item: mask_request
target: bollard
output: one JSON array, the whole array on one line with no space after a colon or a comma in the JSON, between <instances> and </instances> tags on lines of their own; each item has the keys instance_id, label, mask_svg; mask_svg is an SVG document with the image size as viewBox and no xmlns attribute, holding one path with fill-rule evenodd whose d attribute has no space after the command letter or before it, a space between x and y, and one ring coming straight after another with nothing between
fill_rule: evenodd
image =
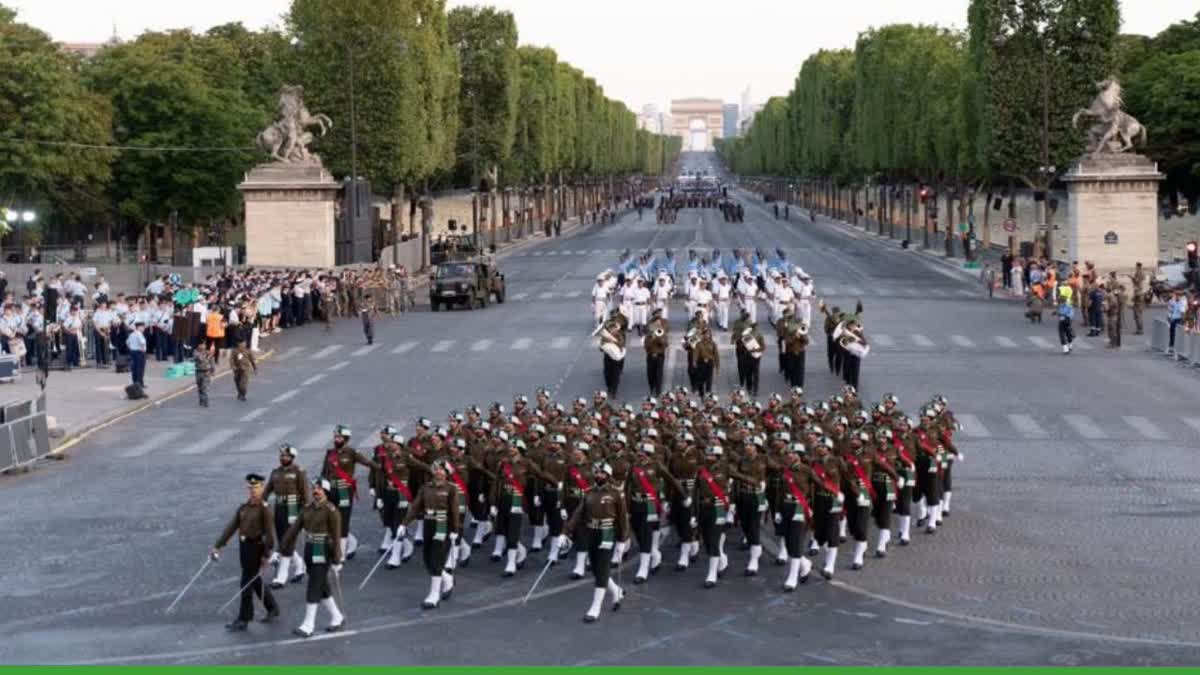
<instances>
[{"instance_id":1,"label":"bollard","mask_svg":"<svg viewBox=\"0 0 1200 675\"><path fill-rule=\"evenodd\" d=\"M1191 339L1191 347L1190 351L1187 355L1187 359L1192 367L1200 366L1200 336L1195 336L1195 339Z\"/></svg>"},{"instance_id":2,"label":"bollard","mask_svg":"<svg viewBox=\"0 0 1200 675\"><path fill-rule=\"evenodd\" d=\"M1192 334L1184 331L1179 327L1176 332L1176 340L1174 356L1175 360L1186 360L1190 357L1194 342Z\"/></svg>"},{"instance_id":3,"label":"bollard","mask_svg":"<svg viewBox=\"0 0 1200 675\"><path fill-rule=\"evenodd\" d=\"M1167 352L1169 341L1169 326L1166 320L1160 319L1154 319L1152 325L1150 345L1150 350L1163 353Z\"/></svg>"}]
</instances>

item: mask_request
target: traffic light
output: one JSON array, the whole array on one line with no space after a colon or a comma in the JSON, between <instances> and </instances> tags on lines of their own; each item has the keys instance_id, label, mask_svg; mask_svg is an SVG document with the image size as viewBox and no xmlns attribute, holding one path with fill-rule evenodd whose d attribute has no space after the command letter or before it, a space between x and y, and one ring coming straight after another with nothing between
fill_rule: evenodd
<instances>
[{"instance_id":1,"label":"traffic light","mask_svg":"<svg viewBox=\"0 0 1200 675\"><path fill-rule=\"evenodd\" d=\"M1187 266L1189 270L1195 270L1200 269L1200 250L1196 241L1191 241L1186 245L1187 257Z\"/></svg>"},{"instance_id":2,"label":"traffic light","mask_svg":"<svg viewBox=\"0 0 1200 675\"><path fill-rule=\"evenodd\" d=\"M932 193L928 186L922 185L919 190L918 195L921 203L926 202L930 197Z\"/></svg>"}]
</instances>

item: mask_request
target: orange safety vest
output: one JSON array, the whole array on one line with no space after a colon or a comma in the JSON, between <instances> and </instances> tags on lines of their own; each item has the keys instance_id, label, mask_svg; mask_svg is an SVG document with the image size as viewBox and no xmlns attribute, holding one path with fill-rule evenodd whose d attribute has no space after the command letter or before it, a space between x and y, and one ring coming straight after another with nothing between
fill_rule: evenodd
<instances>
[{"instance_id":1,"label":"orange safety vest","mask_svg":"<svg viewBox=\"0 0 1200 675\"><path fill-rule=\"evenodd\" d=\"M210 338L221 338L225 337L225 329L224 318L219 312L211 311L207 317L207 324L206 335Z\"/></svg>"}]
</instances>

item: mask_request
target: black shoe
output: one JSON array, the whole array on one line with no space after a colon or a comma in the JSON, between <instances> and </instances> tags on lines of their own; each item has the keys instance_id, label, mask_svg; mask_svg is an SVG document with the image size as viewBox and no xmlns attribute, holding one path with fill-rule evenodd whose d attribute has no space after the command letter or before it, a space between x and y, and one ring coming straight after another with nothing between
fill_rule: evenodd
<instances>
[{"instance_id":1,"label":"black shoe","mask_svg":"<svg viewBox=\"0 0 1200 675\"><path fill-rule=\"evenodd\" d=\"M887 556L887 552L882 550L877 550L875 553L875 557L881 559L886 558Z\"/></svg>"},{"instance_id":2,"label":"black shoe","mask_svg":"<svg viewBox=\"0 0 1200 675\"><path fill-rule=\"evenodd\" d=\"M384 566L389 570L393 570L398 569L402 566L398 564L394 564L388 563Z\"/></svg>"},{"instance_id":3,"label":"black shoe","mask_svg":"<svg viewBox=\"0 0 1200 675\"><path fill-rule=\"evenodd\" d=\"M345 555L345 560L353 560L356 555L357 551L353 552L352 552Z\"/></svg>"},{"instance_id":4,"label":"black shoe","mask_svg":"<svg viewBox=\"0 0 1200 675\"><path fill-rule=\"evenodd\" d=\"M478 550L482 547L482 543L478 543L472 542L470 547L474 550Z\"/></svg>"},{"instance_id":5,"label":"black shoe","mask_svg":"<svg viewBox=\"0 0 1200 675\"><path fill-rule=\"evenodd\" d=\"M269 610L268 611L267 615L259 621L262 623L271 623L280 616L280 610L278 606L277 606Z\"/></svg>"},{"instance_id":6,"label":"black shoe","mask_svg":"<svg viewBox=\"0 0 1200 675\"><path fill-rule=\"evenodd\" d=\"M583 576L585 575L572 571L570 575L570 579L575 580L579 580L585 577Z\"/></svg>"},{"instance_id":7,"label":"black shoe","mask_svg":"<svg viewBox=\"0 0 1200 675\"><path fill-rule=\"evenodd\" d=\"M291 632L295 635L306 639L311 637L313 633L304 631L300 628L296 628Z\"/></svg>"},{"instance_id":8,"label":"black shoe","mask_svg":"<svg viewBox=\"0 0 1200 675\"><path fill-rule=\"evenodd\" d=\"M706 580L703 585L705 589L711 589L715 587L717 582Z\"/></svg>"},{"instance_id":9,"label":"black shoe","mask_svg":"<svg viewBox=\"0 0 1200 675\"><path fill-rule=\"evenodd\" d=\"M230 623L225 626L226 630L232 632L238 632L247 630L248 624L247 622L239 619Z\"/></svg>"},{"instance_id":10,"label":"black shoe","mask_svg":"<svg viewBox=\"0 0 1200 675\"><path fill-rule=\"evenodd\" d=\"M493 563L499 562L502 560L502 556L493 554L489 557Z\"/></svg>"},{"instance_id":11,"label":"black shoe","mask_svg":"<svg viewBox=\"0 0 1200 675\"><path fill-rule=\"evenodd\" d=\"M511 572L506 570L501 575L505 578L510 578L514 576L515 576L515 572Z\"/></svg>"},{"instance_id":12,"label":"black shoe","mask_svg":"<svg viewBox=\"0 0 1200 675\"><path fill-rule=\"evenodd\" d=\"M453 588L449 589L451 590L446 590L442 592L441 599L444 600L450 599L453 593Z\"/></svg>"},{"instance_id":13,"label":"black shoe","mask_svg":"<svg viewBox=\"0 0 1200 675\"><path fill-rule=\"evenodd\" d=\"M329 626L325 629L325 632L330 633L336 633L342 631L344 628L346 622L344 618L341 624Z\"/></svg>"},{"instance_id":14,"label":"black shoe","mask_svg":"<svg viewBox=\"0 0 1200 675\"><path fill-rule=\"evenodd\" d=\"M853 563L850 568L853 571L859 571L863 569L863 565L859 563Z\"/></svg>"},{"instance_id":15,"label":"black shoe","mask_svg":"<svg viewBox=\"0 0 1200 675\"><path fill-rule=\"evenodd\" d=\"M524 569L525 566L528 559L527 557L526 560L519 561L516 566L518 570Z\"/></svg>"},{"instance_id":16,"label":"black shoe","mask_svg":"<svg viewBox=\"0 0 1200 675\"><path fill-rule=\"evenodd\" d=\"M822 570L821 574L824 579L828 580L832 580L834 574L825 570Z\"/></svg>"},{"instance_id":17,"label":"black shoe","mask_svg":"<svg viewBox=\"0 0 1200 675\"><path fill-rule=\"evenodd\" d=\"M402 556L401 560L401 564L405 564L406 563L411 559L414 554L410 553L406 556Z\"/></svg>"},{"instance_id":18,"label":"black shoe","mask_svg":"<svg viewBox=\"0 0 1200 675\"><path fill-rule=\"evenodd\" d=\"M919 527L923 527L928 519L927 517L925 518L921 518L916 521L916 525Z\"/></svg>"},{"instance_id":19,"label":"black shoe","mask_svg":"<svg viewBox=\"0 0 1200 675\"><path fill-rule=\"evenodd\" d=\"M645 577L641 577L635 576L634 581L635 585L642 585L646 583L647 582L647 578Z\"/></svg>"},{"instance_id":20,"label":"black shoe","mask_svg":"<svg viewBox=\"0 0 1200 675\"><path fill-rule=\"evenodd\" d=\"M272 581L269 585L270 590L279 590L284 588L284 584L276 581Z\"/></svg>"},{"instance_id":21,"label":"black shoe","mask_svg":"<svg viewBox=\"0 0 1200 675\"><path fill-rule=\"evenodd\" d=\"M811 574L811 569L809 572L801 576L798 580L800 584L805 584L808 580Z\"/></svg>"},{"instance_id":22,"label":"black shoe","mask_svg":"<svg viewBox=\"0 0 1200 675\"><path fill-rule=\"evenodd\" d=\"M689 566L680 564L676 564L674 568L676 572L682 572L687 570Z\"/></svg>"},{"instance_id":23,"label":"black shoe","mask_svg":"<svg viewBox=\"0 0 1200 675\"><path fill-rule=\"evenodd\" d=\"M303 582L305 578L306 574L301 574L294 576L290 579L290 583L297 584Z\"/></svg>"},{"instance_id":24,"label":"black shoe","mask_svg":"<svg viewBox=\"0 0 1200 675\"><path fill-rule=\"evenodd\" d=\"M758 572L756 570L746 569L744 572L744 576L747 577L752 577L757 576Z\"/></svg>"},{"instance_id":25,"label":"black shoe","mask_svg":"<svg viewBox=\"0 0 1200 675\"><path fill-rule=\"evenodd\" d=\"M810 557L818 555L819 551L819 549L815 547L811 548L809 548L807 553Z\"/></svg>"},{"instance_id":26,"label":"black shoe","mask_svg":"<svg viewBox=\"0 0 1200 675\"><path fill-rule=\"evenodd\" d=\"M944 518L948 517L950 516L950 512L949 510L943 509L940 515ZM939 526L941 522L939 519Z\"/></svg>"},{"instance_id":27,"label":"black shoe","mask_svg":"<svg viewBox=\"0 0 1200 675\"><path fill-rule=\"evenodd\" d=\"M413 542L414 547L419 547L423 546L423 539L414 539Z\"/></svg>"},{"instance_id":28,"label":"black shoe","mask_svg":"<svg viewBox=\"0 0 1200 675\"><path fill-rule=\"evenodd\" d=\"M839 543L846 543L847 541L847 537L845 536L839 536Z\"/></svg>"},{"instance_id":29,"label":"black shoe","mask_svg":"<svg viewBox=\"0 0 1200 675\"><path fill-rule=\"evenodd\" d=\"M790 586L785 584L783 588L783 592L788 593L793 592L797 589L793 586Z\"/></svg>"},{"instance_id":30,"label":"black shoe","mask_svg":"<svg viewBox=\"0 0 1200 675\"><path fill-rule=\"evenodd\" d=\"M542 551L544 547L538 546L536 547L532 547L528 550L533 553L538 553Z\"/></svg>"},{"instance_id":31,"label":"black shoe","mask_svg":"<svg viewBox=\"0 0 1200 675\"><path fill-rule=\"evenodd\" d=\"M784 566L788 561L789 560L785 559L776 558L774 561L775 566Z\"/></svg>"},{"instance_id":32,"label":"black shoe","mask_svg":"<svg viewBox=\"0 0 1200 675\"><path fill-rule=\"evenodd\" d=\"M590 614L586 614L583 618L583 623L593 623L597 621L599 617L588 615Z\"/></svg>"},{"instance_id":33,"label":"black shoe","mask_svg":"<svg viewBox=\"0 0 1200 675\"><path fill-rule=\"evenodd\" d=\"M926 528L926 534L931 535L932 535L936 532L935 528L931 526Z\"/></svg>"},{"instance_id":34,"label":"black shoe","mask_svg":"<svg viewBox=\"0 0 1200 675\"><path fill-rule=\"evenodd\" d=\"M425 601L423 601L422 606L422 610L429 610L436 609L440 603Z\"/></svg>"},{"instance_id":35,"label":"black shoe","mask_svg":"<svg viewBox=\"0 0 1200 675\"><path fill-rule=\"evenodd\" d=\"M465 559L458 562L458 566L461 567L465 568L469 566L471 558L469 558Z\"/></svg>"},{"instance_id":36,"label":"black shoe","mask_svg":"<svg viewBox=\"0 0 1200 675\"><path fill-rule=\"evenodd\" d=\"M908 546L910 543L910 539L901 538L900 540L899 538L899 545L902 546Z\"/></svg>"}]
</instances>

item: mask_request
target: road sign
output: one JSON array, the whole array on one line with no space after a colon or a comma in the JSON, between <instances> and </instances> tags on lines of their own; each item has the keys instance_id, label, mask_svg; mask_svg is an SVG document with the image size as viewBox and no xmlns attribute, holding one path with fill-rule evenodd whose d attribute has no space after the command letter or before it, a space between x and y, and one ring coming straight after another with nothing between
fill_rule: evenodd
<instances>
[{"instance_id":1,"label":"road sign","mask_svg":"<svg viewBox=\"0 0 1200 675\"><path fill-rule=\"evenodd\" d=\"M1012 233L1017 231L1018 226L1015 220L1011 218L1004 220L1003 227L1006 232Z\"/></svg>"},{"instance_id":2,"label":"road sign","mask_svg":"<svg viewBox=\"0 0 1200 675\"><path fill-rule=\"evenodd\" d=\"M1105 234L1104 239L1104 243L1107 245L1115 245L1119 243L1119 238L1118 234L1114 231L1110 231Z\"/></svg>"}]
</instances>

